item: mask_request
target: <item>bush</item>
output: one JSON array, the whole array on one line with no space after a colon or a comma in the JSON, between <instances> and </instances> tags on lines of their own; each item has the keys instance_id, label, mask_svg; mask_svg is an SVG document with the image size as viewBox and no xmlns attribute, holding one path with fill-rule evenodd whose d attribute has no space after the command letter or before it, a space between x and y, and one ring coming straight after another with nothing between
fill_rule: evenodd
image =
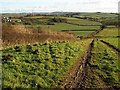
<instances>
[{"instance_id":1,"label":"bush","mask_svg":"<svg viewBox=\"0 0 120 90\"><path fill-rule=\"evenodd\" d=\"M67 21L67 19L61 18L53 18L49 19L50 22L54 22L61 23L66 23Z\"/></svg>"}]
</instances>

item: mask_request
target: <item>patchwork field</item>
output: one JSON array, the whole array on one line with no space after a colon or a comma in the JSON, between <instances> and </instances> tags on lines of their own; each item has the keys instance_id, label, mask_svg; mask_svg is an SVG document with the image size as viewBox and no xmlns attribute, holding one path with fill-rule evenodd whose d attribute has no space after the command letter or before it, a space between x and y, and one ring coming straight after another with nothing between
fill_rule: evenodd
<instances>
[{"instance_id":1,"label":"patchwork field","mask_svg":"<svg viewBox=\"0 0 120 90\"><path fill-rule=\"evenodd\" d=\"M30 16L32 17L28 16L30 17L25 17L23 21L26 22L26 20L29 20L29 24L33 23L35 25L25 25L28 27L32 27L30 26L34 27L38 27L45 28L47 30L58 31L62 32L60 31L64 32L62 31L66 32L69 31L76 35L81 35L87 35L90 34L91 29L93 31L99 30L100 28L101 23L93 21L85 20L71 17L55 16L42 16L44 17L40 16L41 17L37 16ZM54 21L51 22L50 20L52 19L56 19L59 20L54 22ZM59 22L60 19L64 19L66 21L64 22ZM90 32L88 33L85 34L86 33L84 32L85 33L83 34L82 30L83 31L86 31L86 30ZM75 29L75 33L74 31Z\"/></svg>"}]
</instances>

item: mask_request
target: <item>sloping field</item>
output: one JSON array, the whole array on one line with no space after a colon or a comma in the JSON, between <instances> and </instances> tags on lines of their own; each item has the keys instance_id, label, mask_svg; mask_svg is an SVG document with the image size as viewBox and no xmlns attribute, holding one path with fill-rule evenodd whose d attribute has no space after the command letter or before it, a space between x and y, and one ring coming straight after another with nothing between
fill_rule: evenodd
<instances>
[{"instance_id":1,"label":"sloping field","mask_svg":"<svg viewBox=\"0 0 120 90\"><path fill-rule=\"evenodd\" d=\"M58 40L75 40L75 37L71 34L66 33L54 32L48 31L44 29L38 28L37 29L33 27L31 28L26 28L25 26L21 25L11 25L3 24L2 29L2 34L3 44L3 48L7 46L11 46L12 44L12 46L22 44L28 44L30 43L43 42L51 40L49 41L53 40L51 41Z\"/></svg>"},{"instance_id":2,"label":"sloping field","mask_svg":"<svg viewBox=\"0 0 120 90\"><path fill-rule=\"evenodd\" d=\"M90 40L83 41L67 42L66 41L60 42L48 43L50 44L44 43L40 43L32 45L18 46L11 48L4 49L3 51L2 58L3 56L2 62L3 60L2 69L2 75L3 81L2 86L5 88L44 88L48 88L55 87L58 83L59 80L63 78L63 76L77 60L79 60L80 57L83 56L84 52L85 52L87 47L89 46Z\"/></svg>"},{"instance_id":3,"label":"sloping field","mask_svg":"<svg viewBox=\"0 0 120 90\"><path fill-rule=\"evenodd\" d=\"M72 19L66 18L69 20L67 22L69 23L81 25L86 25L84 26L91 25L97 25L95 26L100 25L102 25L98 22L92 21L80 19Z\"/></svg>"},{"instance_id":4,"label":"sloping field","mask_svg":"<svg viewBox=\"0 0 120 90\"><path fill-rule=\"evenodd\" d=\"M98 30L99 28L99 26L80 26L74 25L63 23L57 23L54 25L44 25L40 26L43 27L47 28L51 30L57 31L68 30L68 31L71 30Z\"/></svg>"},{"instance_id":5,"label":"sloping field","mask_svg":"<svg viewBox=\"0 0 120 90\"><path fill-rule=\"evenodd\" d=\"M98 22L92 21L80 19L71 17L55 16L42 16L44 17L40 16L41 17L37 16L33 16L29 17L25 17L25 20L29 20L29 22L33 23L34 25L34 27L38 27L45 28L47 30L57 31L62 32L60 31L64 32L62 31L66 32L69 31L74 34L77 35L86 35L91 34L90 32L93 31L99 30L100 29L100 25L102 25ZM54 22L49 21L51 20L49 19L54 18L61 19L59 18L66 19L67 22L62 23ZM26 25L26 26L30 27L32 25ZM86 30L88 31L89 33L87 33ZM31 21L31 19L32 19L34 20ZM75 29L75 33L74 31ZM83 32L84 30L85 32ZM24 22L24 19L23 20Z\"/></svg>"},{"instance_id":6,"label":"sloping field","mask_svg":"<svg viewBox=\"0 0 120 90\"><path fill-rule=\"evenodd\" d=\"M117 17L117 15L116 14L104 13L81 13L80 16L83 16L96 18L99 17L97 18L106 17Z\"/></svg>"},{"instance_id":7,"label":"sloping field","mask_svg":"<svg viewBox=\"0 0 120 90\"><path fill-rule=\"evenodd\" d=\"M33 25L35 26L27 25L24 26L28 27L36 27L34 28L39 27L40 27L46 30L49 30L59 32L70 32L76 35L87 35L93 33L91 32L95 32L95 31L100 29L100 26L81 26L75 25L64 23L55 23L55 25Z\"/></svg>"},{"instance_id":8,"label":"sloping field","mask_svg":"<svg viewBox=\"0 0 120 90\"><path fill-rule=\"evenodd\" d=\"M113 36L111 37L115 36L119 36L118 33L118 28L105 28L105 29L96 35L97 36Z\"/></svg>"}]
</instances>

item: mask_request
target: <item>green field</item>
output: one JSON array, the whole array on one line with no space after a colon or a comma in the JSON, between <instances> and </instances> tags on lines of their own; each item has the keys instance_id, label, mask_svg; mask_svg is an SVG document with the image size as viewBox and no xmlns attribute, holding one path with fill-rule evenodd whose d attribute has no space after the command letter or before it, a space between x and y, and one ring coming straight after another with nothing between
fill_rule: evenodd
<instances>
[{"instance_id":1,"label":"green field","mask_svg":"<svg viewBox=\"0 0 120 90\"><path fill-rule=\"evenodd\" d=\"M97 36L119 36L118 33L118 28L105 28L104 30L97 34Z\"/></svg>"},{"instance_id":2,"label":"green field","mask_svg":"<svg viewBox=\"0 0 120 90\"><path fill-rule=\"evenodd\" d=\"M99 28L99 26L80 26L74 25L63 23L57 23L54 25L41 25L41 27L50 29L51 30L57 31L68 30L98 30Z\"/></svg>"},{"instance_id":3,"label":"green field","mask_svg":"<svg viewBox=\"0 0 120 90\"><path fill-rule=\"evenodd\" d=\"M100 25L102 25L98 22L92 21L80 19L72 19L66 18L68 19L68 23L71 23L81 25L86 25L84 26L91 25L97 25L95 26Z\"/></svg>"},{"instance_id":4,"label":"green field","mask_svg":"<svg viewBox=\"0 0 120 90\"><path fill-rule=\"evenodd\" d=\"M120 67L118 65L118 55L110 48L106 45L99 41L95 41L94 46L92 52L92 57L90 61L90 67L92 70L92 72L88 72L92 75L90 77L94 78L95 79L88 78L89 82L90 81L92 82L87 84L88 88L93 87L93 88L96 87L100 87L104 88L105 85L109 85L107 86L111 85L116 86L120 85L119 78L118 79L118 74Z\"/></svg>"},{"instance_id":5,"label":"green field","mask_svg":"<svg viewBox=\"0 0 120 90\"><path fill-rule=\"evenodd\" d=\"M29 18L36 19L34 18L40 19L45 17L43 16L27 16L23 18Z\"/></svg>"},{"instance_id":6,"label":"green field","mask_svg":"<svg viewBox=\"0 0 120 90\"><path fill-rule=\"evenodd\" d=\"M48 43L40 44L29 45L23 46L17 46L13 48L8 48L4 50L3 49L3 53L2 58L3 56L2 73L3 83L2 83L4 87L19 88L19 87L24 88L49 88L53 85L56 85L59 79L61 79L66 72L75 62L75 61L83 55L85 51L89 44L90 40L85 40L87 41L73 42L64 42L66 41L60 42L51 43L47 44Z\"/></svg>"},{"instance_id":7,"label":"green field","mask_svg":"<svg viewBox=\"0 0 120 90\"><path fill-rule=\"evenodd\" d=\"M46 29L46 30L57 31L61 32L62 31L69 31L76 35L87 35L92 33L89 33L100 29L100 25L102 25L98 22L92 21L80 19L71 17L55 16L32 16L30 17L31 16L23 18L26 20L30 20L28 21L34 24L30 25L25 25L29 27L31 26L36 27L40 27ZM65 19L68 21L65 23L59 23L55 22L51 22L48 20L52 18L60 18ZM54 25L49 25L49 24L53 24ZM88 32L85 31L87 30ZM74 31L75 29L75 33ZM79 26L80 25L82 26Z\"/></svg>"},{"instance_id":8,"label":"green field","mask_svg":"<svg viewBox=\"0 0 120 90\"><path fill-rule=\"evenodd\" d=\"M71 33L75 34L77 36L84 36L92 34L92 33L96 31L90 31L92 30L88 31L68 31Z\"/></svg>"},{"instance_id":9,"label":"green field","mask_svg":"<svg viewBox=\"0 0 120 90\"><path fill-rule=\"evenodd\" d=\"M86 35L91 34L93 32L100 29L100 26L81 26L73 25L65 23L55 23L55 25L35 25L31 27L39 27L40 27L46 30L48 30L60 32L63 31L61 32L69 31L76 35ZM30 25L26 25L26 27L30 27L32 26ZM81 32L81 30L82 30L82 31ZM78 32L78 33L77 34L77 32ZM91 32L91 33L90 33L90 32Z\"/></svg>"},{"instance_id":10,"label":"green field","mask_svg":"<svg viewBox=\"0 0 120 90\"><path fill-rule=\"evenodd\" d=\"M120 24L118 22L118 14L116 13L102 13L98 12L96 13L80 13L80 14L73 16L76 17L81 18L86 20L97 21L95 22L100 22L107 25L113 25L118 24L116 25Z\"/></svg>"},{"instance_id":11,"label":"green field","mask_svg":"<svg viewBox=\"0 0 120 90\"><path fill-rule=\"evenodd\" d=\"M107 17L111 17L109 18L113 17L117 17L119 16L115 14L105 13L80 13L80 16L92 17L96 18Z\"/></svg>"},{"instance_id":12,"label":"green field","mask_svg":"<svg viewBox=\"0 0 120 90\"><path fill-rule=\"evenodd\" d=\"M24 19L38 19L40 21L44 21L42 22L49 20L51 18L60 18L67 19L67 22L70 23L81 25L86 25L84 26L91 25L97 25L95 26L100 25L101 25L101 23L93 21L85 20L72 17L68 17L58 16L30 16L32 17L28 16L30 17L24 17Z\"/></svg>"}]
</instances>

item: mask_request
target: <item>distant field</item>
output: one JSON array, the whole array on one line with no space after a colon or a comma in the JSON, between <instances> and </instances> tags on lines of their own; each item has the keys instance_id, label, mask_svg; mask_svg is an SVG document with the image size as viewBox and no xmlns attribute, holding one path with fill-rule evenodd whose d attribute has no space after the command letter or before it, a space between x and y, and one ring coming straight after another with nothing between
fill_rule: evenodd
<instances>
[{"instance_id":1,"label":"distant field","mask_svg":"<svg viewBox=\"0 0 120 90\"><path fill-rule=\"evenodd\" d=\"M116 14L104 13L81 13L80 16L85 16L97 18L104 17L117 17L117 15Z\"/></svg>"},{"instance_id":2,"label":"distant field","mask_svg":"<svg viewBox=\"0 0 120 90\"><path fill-rule=\"evenodd\" d=\"M36 18L40 20L40 21L44 21L45 20L45 21L48 20L50 18L63 18L67 19L67 22L70 23L82 25L87 25L85 26L90 25L102 25L98 22L92 21L80 19L71 17L67 17L59 16L31 16L29 17L23 17L25 18L36 19ZM45 19L46 18L46 20Z\"/></svg>"},{"instance_id":3,"label":"distant field","mask_svg":"<svg viewBox=\"0 0 120 90\"><path fill-rule=\"evenodd\" d=\"M27 14L25 13L6 13L2 14L2 16L9 17L18 17L25 16Z\"/></svg>"},{"instance_id":4,"label":"distant field","mask_svg":"<svg viewBox=\"0 0 120 90\"><path fill-rule=\"evenodd\" d=\"M75 34L76 35L87 35L95 31L100 29L100 27L98 26L83 26L73 25L65 23L55 23L55 25L34 25L34 27L40 27L45 29L46 30L56 31L61 32L61 31L63 32L66 31L64 32L69 31ZM30 27L30 25L25 25L28 27Z\"/></svg>"},{"instance_id":5,"label":"distant field","mask_svg":"<svg viewBox=\"0 0 120 90\"><path fill-rule=\"evenodd\" d=\"M92 21L80 19L69 19L68 17L68 23L78 24L79 25L87 25L85 26L90 25L102 25L98 22Z\"/></svg>"},{"instance_id":6,"label":"distant field","mask_svg":"<svg viewBox=\"0 0 120 90\"><path fill-rule=\"evenodd\" d=\"M66 18L68 23L70 23L82 25L87 25L85 26L90 25L101 25L101 23L93 21L92 21L81 19L76 18L72 17L63 17L61 18Z\"/></svg>"},{"instance_id":7,"label":"distant field","mask_svg":"<svg viewBox=\"0 0 120 90\"><path fill-rule=\"evenodd\" d=\"M26 18L43 18L45 16L26 16L28 17L23 17Z\"/></svg>"},{"instance_id":8,"label":"distant field","mask_svg":"<svg viewBox=\"0 0 120 90\"><path fill-rule=\"evenodd\" d=\"M87 18L85 19L89 18L89 20L97 21L103 23L110 23L108 24L112 23L110 24L117 23L118 23L118 14L112 13L80 13L79 15L76 15L73 17Z\"/></svg>"},{"instance_id":9,"label":"distant field","mask_svg":"<svg viewBox=\"0 0 120 90\"><path fill-rule=\"evenodd\" d=\"M118 17L109 17L105 19L103 19L100 21L107 22L118 22Z\"/></svg>"},{"instance_id":10,"label":"distant field","mask_svg":"<svg viewBox=\"0 0 120 90\"><path fill-rule=\"evenodd\" d=\"M42 15L44 16L40 15L42 16L27 16L23 18L28 18L32 19L30 18L35 19L36 18L41 19L45 19L46 18L47 19L52 18L56 18L54 17L59 18L67 18L63 16L53 16L55 15L50 16L46 16Z\"/></svg>"},{"instance_id":11,"label":"distant field","mask_svg":"<svg viewBox=\"0 0 120 90\"><path fill-rule=\"evenodd\" d=\"M78 36L84 36L89 35L94 32L96 31L71 31L69 32L73 33Z\"/></svg>"},{"instance_id":12,"label":"distant field","mask_svg":"<svg viewBox=\"0 0 120 90\"><path fill-rule=\"evenodd\" d=\"M90 29L89 30L93 29L98 30L99 28L99 26L80 26L74 25L63 23L57 23L54 25L41 25L41 27L47 28L51 30L57 31L66 30L85 30L88 29L86 30Z\"/></svg>"},{"instance_id":13,"label":"distant field","mask_svg":"<svg viewBox=\"0 0 120 90\"><path fill-rule=\"evenodd\" d=\"M104 30L97 34L97 36L119 36L118 33L118 28L105 28Z\"/></svg>"},{"instance_id":14,"label":"distant field","mask_svg":"<svg viewBox=\"0 0 120 90\"><path fill-rule=\"evenodd\" d=\"M92 33L92 32L100 29L100 25L102 25L98 22L92 21L80 19L72 17L66 17L57 15L59 16L54 16L54 15L52 16L30 16L24 17L23 16L22 21L26 28L27 27L33 27L37 28L40 27L46 30L56 31L57 32L62 32L60 31L64 32L68 32L67 31L71 32L76 35L87 35ZM52 18L56 18L60 19L59 18L65 19L68 21L66 22L54 22L49 20Z\"/></svg>"}]
</instances>

